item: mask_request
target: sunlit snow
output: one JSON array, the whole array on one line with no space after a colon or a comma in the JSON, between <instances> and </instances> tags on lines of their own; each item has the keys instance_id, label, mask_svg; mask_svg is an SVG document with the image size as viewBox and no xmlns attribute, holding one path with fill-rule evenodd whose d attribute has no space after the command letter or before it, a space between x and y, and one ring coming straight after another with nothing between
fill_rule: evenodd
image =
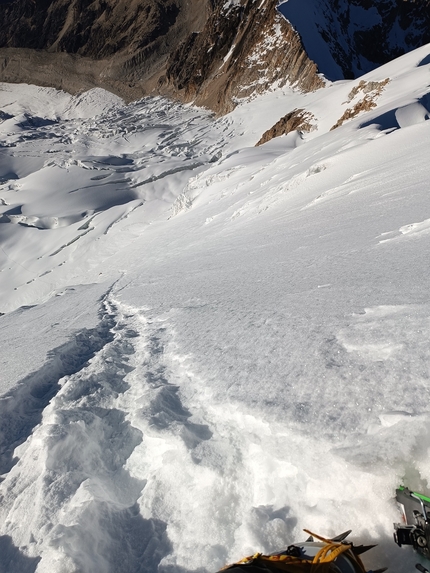
<instances>
[{"instance_id":1,"label":"sunlit snow","mask_svg":"<svg viewBox=\"0 0 430 573\"><path fill-rule=\"evenodd\" d=\"M430 45L360 78L373 82L390 79L373 108L329 131L350 105L347 97L358 82L339 81L308 95L284 88L241 103L234 112L217 120L207 111L151 97L128 105L100 89L76 97L36 86L0 85L0 393L0 572L11 573L211 572L249 553L274 551L304 537L303 527L329 537L351 528L354 542L379 544L365 558L369 570L387 565L392 573L410 571L419 559L410 548L399 549L392 541L392 523L400 519L393 497L400 482L428 494L430 413L429 189L430 109ZM254 148L262 133L295 107L312 112L316 129L308 133L295 132Z\"/></svg>"}]
</instances>

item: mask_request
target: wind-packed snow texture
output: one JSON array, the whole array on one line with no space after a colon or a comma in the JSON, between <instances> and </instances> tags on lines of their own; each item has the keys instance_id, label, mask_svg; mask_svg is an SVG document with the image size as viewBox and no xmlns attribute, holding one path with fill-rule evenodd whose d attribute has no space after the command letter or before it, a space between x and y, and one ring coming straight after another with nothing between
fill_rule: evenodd
<instances>
[{"instance_id":1,"label":"wind-packed snow texture","mask_svg":"<svg viewBox=\"0 0 430 573\"><path fill-rule=\"evenodd\" d=\"M129 105L99 89L75 98L50 89L0 85L0 312L1 365L0 432L0 573L177 573L212 571L249 553L274 551L304 537L305 527L327 537L351 528L355 543L379 543L366 559L369 569L387 565L393 573L411 570L419 557L392 542L392 523L399 520L393 494L399 482L428 493L430 417L430 350L429 253L430 45L360 78L370 85L389 78L372 108L330 131L344 113L361 99L358 81L343 81L306 95L285 88L240 104L233 113L216 121L207 111L150 98ZM254 148L262 133L295 107L313 113L315 129L307 134L295 132Z\"/></svg>"}]
</instances>

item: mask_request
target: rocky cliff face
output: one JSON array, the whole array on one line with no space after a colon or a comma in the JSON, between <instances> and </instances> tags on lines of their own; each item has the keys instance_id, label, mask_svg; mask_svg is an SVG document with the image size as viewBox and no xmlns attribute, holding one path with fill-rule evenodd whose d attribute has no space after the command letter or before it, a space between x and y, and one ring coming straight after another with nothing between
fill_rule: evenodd
<instances>
[{"instance_id":1,"label":"rocky cliff face","mask_svg":"<svg viewBox=\"0 0 430 573\"><path fill-rule=\"evenodd\" d=\"M152 93L171 95L187 101L194 100L221 113L232 109L235 99L266 89L276 82L281 85L288 81L306 90L322 86L315 64L304 53L299 36L276 9L277 0L152 0L11 0L0 5L0 81L28 81L62 88L74 92L97 84L112 90L129 99Z\"/></svg>"},{"instance_id":2,"label":"rocky cliff face","mask_svg":"<svg viewBox=\"0 0 430 573\"><path fill-rule=\"evenodd\" d=\"M330 79L355 78L389 61L430 41L430 0L282 0L279 10L289 20L300 35L307 53L317 64L320 71Z\"/></svg>"},{"instance_id":3,"label":"rocky cliff face","mask_svg":"<svg viewBox=\"0 0 430 573\"><path fill-rule=\"evenodd\" d=\"M51 85L75 92L97 85L110 89L129 99L142 96L152 90L170 54L191 31L202 27L207 19L207 0L8 0L0 5L0 81L30 81L44 85Z\"/></svg>"},{"instance_id":4,"label":"rocky cliff face","mask_svg":"<svg viewBox=\"0 0 430 573\"><path fill-rule=\"evenodd\" d=\"M159 46L177 20L180 8L176 0L166 0L162 3L149 0L144 5L138 0L130 0L128 5L110 0L72 0L72 2L63 0L29 0L15 2L9 1L2 11L4 25L1 26L0 40L3 46L43 49L53 52L66 52L99 59L120 53L131 53L146 49L155 43Z\"/></svg>"},{"instance_id":5,"label":"rocky cliff face","mask_svg":"<svg viewBox=\"0 0 430 573\"><path fill-rule=\"evenodd\" d=\"M149 94L162 94L208 106L220 114L233 108L237 99L289 82L303 90L313 90L323 85L318 70L331 78L354 77L430 40L430 0L286 0L147 0L0 0L0 81L28 82L61 88L73 93L99 85L131 100Z\"/></svg>"},{"instance_id":6,"label":"rocky cliff face","mask_svg":"<svg viewBox=\"0 0 430 573\"><path fill-rule=\"evenodd\" d=\"M317 89L324 84L318 76L315 64L307 57L298 35L277 10L278 0L219 0L214 2L214 6L202 31L190 35L169 58L166 77L181 97L223 112L230 111L236 99L248 96L256 92L261 92L276 84L281 86L288 82L306 91Z\"/></svg>"}]
</instances>

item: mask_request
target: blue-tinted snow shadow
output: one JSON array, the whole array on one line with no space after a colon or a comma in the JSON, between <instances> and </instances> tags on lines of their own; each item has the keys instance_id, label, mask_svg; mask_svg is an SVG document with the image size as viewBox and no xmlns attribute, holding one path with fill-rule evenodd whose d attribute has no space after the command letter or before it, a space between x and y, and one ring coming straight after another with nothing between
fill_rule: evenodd
<instances>
[{"instance_id":1,"label":"blue-tinted snow shadow","mask_svg":"<svg viewBox=\"0 0 430 573\"><path fill-rule=\"evenodd\" d=\"M17 180L19 179L18 175L14 172L10 172L10 171L2 175L0 175L0 184L5 183L12 180Z\"/></svg>"},{"instance_id":2,"label":"blue-tinted snow shadow","mask_svg":"<svg viewBox=\"0 0 430 573\"><path fill-rule=\"evenodd\" d=\"M34 427L41 422L43 411L60 388L60 379L67 375L71 375L80 371L94 355L113 339L111 329L114 323L113 317L106 313L101 313L99 325L93 329L85 329L73 335L69 341L50 351L47 357L47 361L41 369L26 376L12 390L0 397L0 475L9 472L18 460L13 457L14 449L25 441L32 432ZM26 312L26 306L14 312L18 315Z\"/></svg>"},{"instance_id":3,"label":"blue-tinted snow shadow","mask_svg":"<svg viewBox=\"0 0 430 573\"><path fill-rule=\"evenodd\" d=\"M170 383L168 379L168 374L163 364L159 361L164 352L164 348L162 340L163 328L160 333L153 335L150 339L149 350L150 354L153 359L153 364L149 365L146 375L147 382L154 391L154 396L151 401L148 414L150 423L160 430L164 430L168 428L172 425L178 424L182 425L180 435L188 449L193 450L203 441L210 440L213 434L207 425L194 423L189 420L192 416L191 412L184 407L181 400L178 386ZM198 464L201 460L195 460Z\"/></svg>"},{"instance_id":4,"label":"blue-tinted snow shadow","mask_svg":"<svg viewBox=\"0 0 430 573\"><path fill-rule=\"evenodd\" d=\"M5 120L13 118L14 116L5 112L2 110L0 110L0 122L5 121ZM0 0L0 4L2 3L1 0Z\"/></svg>"},{"instance_id":5,"label":"blue-tinted snow shadow","mask_svg":"<svg viewBox=\"0 0 430 573\"><path fill-rule=\"evenodd\" d=\"M396 117L396 113L399 108L395 108L361 124L359 128L363 128L374 125L378 125L381 131L396 130L401 128ZM430 92L415 100L424 107L430 114Z\"/></svg>"},{"instance_id":6,"label":"blue-tinted snow shadow","mask_svg":"<svg viewBox=\"0 0 430 573\"><path fill-rule=\"evenodd\" d=\"M167 524L159 519L145 519L141 516L137 502L135 505L119 512L105 511L100 523L106 542L95 550L100 551L105 561L109 564L107 571L111 573L127 572L134 573L157 573L161 560L172 552L173 548L167 534Z\"/></svg>"},{"instance_id":7,"label":"blue-tinted snow shadow","mask_svg":"<svg viewBox=\"0 0 430 573\"><path fill-rule=\"evenodd\" d=\"M26 119L19 123L18 126L24 129L30 129L44 127L51 126L59 122L58 121L45 118L41 118L36 116L32 116L28 114L24 114Z\"/></svg>"},{"instance_id":8,"label":"blue-tinted snow shadow","mask_svg":"<svg viewBox=\"0 0 430 573\"><path fill-rule=\"evenodd\" d=\"M11 222L11 220L9 216L14 216L21 215L22 213L22 207L23 206L19 205L5 211L1 214L0 215L0 224L12 223Z\"/></svg>"},{"instance_id":9,"label":"blue-tinted snow shadow","mask_svg":"<svg viewBox=\"0 0 430 573\"><path fill-rule=\"evenodd\" d=\"M341 80L345 79L345 75L340 66L335 60L331 51L330 44L324 37L324 33L319 27L307 10L303 8L303 0L288 0L277 6L277 10L288 20L299 35L302 43L310 59L314 61L318 67L318 71L331 81Z\"/></svg>"},{"instance_id":10,"label":"blue-tinted snow shadow","mask_svg":"<svg viewBox=\"0 0 430 573\"><path fill-rule=\"evenodd\" d=\"M159 565L163 558L172 553L173 547L167 535L167 523L155 518L146 519L142 517L137 503L123 510L115 510L111 504L101 501L93 500L92 504L88 506L88 515L83 514L82 527L79 523L68 526L57 526L53 543L56 548L70 557L78 571L89 573L102 570L106 573L155 573L159 572ZM97 516L96 526L93 530L86 526L95 520L93 516Z\"/></svg>"},{"instance_id":11,"label":"blue-tinted snow shadow","mask_svg":"<svg viewBox=\"0 0 430 573\"><path fill-rule=\"evenodd\" d=\"M104 541L92 545L94 552L101 552L106 573L117 573L126 571L130 573L157 573L162 559L172 552L172 545L166 533L167 524L157 519L144 519L139 512L139 508L136 503L134 506L119 512L105 512L100 524L104 537ZM42 557L31 558L24 555L13 543L11 536L0 536L0 573L34 573ZM87 552L81 552L86 540L80 539L78 554L71 556L81 571L89 572L90 562ZM73 542L75 525L58 531L59 536L63 535ZM86 541L90 544L93 540L89 537ZM179 573L175 567L170 572ZM101 564L96 558L93 563ZM189 573L182 569L183 573Z\"/></svg>"},{"instance_id":12,"label":"blue-tinted snow shadow","mask_svg":"<svg viewBox=\"0 0 430 573\"><path fill-rule=\"evenodd\" d=\"M360 128L363 128L375 125L378 125L380 130L382 131L399 129L400 127L397 120L395 115L397 108L391 110L364 123L360 125Z\"/></svg>"},{"instance_id":13,"label":"blue-tinted snow shadow","mask_svg":"<svg viewBox=\"0 0 430 573\"><path fill-rule=\"evenodd\" d=\"M420 103L430 112L430 92L421 97L418 101Z\"/></svg>"},{"instance_id":14,"label":"blue-tinted snow shadow","mask_svg":"<svg viewBox=\"0 0 430 573\"><path fill-rule=\"evenodd\" d=\"M119 167L133 165L134 162L133 159L123 156L114 156L108 155L110 156L95 156L86 158L86 164L90 161L96 164Z\"/></svg>"},{"instance_id":15,"label":"blue-tinted snow shadow","mask_svg":"<svg viewBox=\"0 0 430 573\"><path fill-rule=\"evenodd\" d=\"M427 56L420 61L417 67L426 66L426 65L430 65L430 54L427 55Z\"/></svg>"},{"instance_id":16,"label":"blue-tinted snow shadow","mask_svg":"<svg viewBox=\"0 0 430 573\"><path fill-rule=\"evenodd\" d=\"M28 557L21 553L17 547L15 547L10 536L2 535L0 538L0 573L34 573L41 558L37 557L32 558Z\"/></svg>"}]
</instances>

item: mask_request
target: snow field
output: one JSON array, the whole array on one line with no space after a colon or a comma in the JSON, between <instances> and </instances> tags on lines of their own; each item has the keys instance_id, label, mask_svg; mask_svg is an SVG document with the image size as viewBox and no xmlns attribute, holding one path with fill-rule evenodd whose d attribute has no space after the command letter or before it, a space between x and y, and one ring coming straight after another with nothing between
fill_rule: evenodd
<instances>
[{"instance_id":1,"label":"snow field","mask_svg":"<svg viewBox=\"0 0 430 573\"><path fill-rule=\"evenodd\" d=\"M98 122L91 119L82 118L68 121L59 121L53 126L36 128L9 139L1 161L5 182L0 188L2 213L0 230L3 279L2 284L6 285L2 302L2 309L28 302L28 285L35 281L39 295L49 295L59 281L49 274L61 274L61 267L75 251L79 260L79 246L89 250L95 241L103 239L110 229L136 209L144 205L145 216L139 218L139 226L146 225L167 211L176 197L175 189L184 185L191 173L199 170L220 151L219 134L215 131L212 137L205 137L210 125L198 120L209 116L206 112L181 112L177 106L158 100L132 105L127 112L117 106ZM38 240L41 230L45 234L43 242ZM11 297L8 293L11 286L16 289ZM169 112L171 125L164 122ZM188 124L183 123L188 113ZM140 116L143 125L138 128Z\"/></svg>"},{"instance_id":2,"label":"snow field","mask_svg":"<svg viewBox=\"0 0 430 573\"><path fill-rule=\"evenodd\" d=\"M24 444L15 450L20 460L9 473L3 485L2 511L6 532L34 560L44 547L37 571L59 570L110 571L126 566L132 570L152 570L174 545L181 549L161 561L161 567L188 567L190 571L210 562L215 568L244 552L249 554L256 545L266 550L283 544L296 530L300 513L312 514L313 523L327 531L327 514L341 504L336 499L355 495L355 478L361 487L366 480L373 492L387 489L386 477L370 478L351 469L330 452L331 444L318 441L318 456L305 437L280 424L271 424L231 406L219 405L206 393L188 401L197 414L193 416L181 402L175 382L184 383L183 377L192 378L184 367L187 361L171 352L165 317L151 320L138 309L118 306L107 298L104 307L113 335L83 370L59 380L61 388L43 413L42 422ZM342 508L342 515L335 527L347 522L353 525L366 500L354 500ZM341 492L333 477L348 471L348 483ZM284 499L292 500L291 507L281 505ZM379 525L376 512L368 518ZM190 385L198 392L200 385L194 381ZM297 502L305 494L307 505ZM25 523L15 518L27 514ZM230 553L224 548L235 541ZM327 474L327 456L332 471Z\"/></svg>"},{"instance_id":3,"label":"snow field","mask_svg":"<svg viewBox=\"0 0 430 573\"><path fill-rule=\"evenodd\" d=\"M359 82L339 82L311 95L282 89L241 104L232 114L217 121L204 111L152 98L126 106L97 90L76 98L41 88L1 85L0 109L11 116L0 124L2 139L0 163L1 355L0 445L1 449L0 572L83 573L214 571L226 563L257 551L271 552L304 537L303 527L328 536L352 528L354 542L379 544L365 559L372 569L387 565L399 573L412 568L417 559L407 548L400 550L392 542L392 522L399 519L392 496L399 482L425 492L428 486L429 386L428 220L428 71L428 46L364 77L371 82L391 77L375 108L330 131L344 111L349 93ZM262 133L295 106L313 112L318 129L308 134L293 133L254 149Z\"/></svg>"}]
</instances>

